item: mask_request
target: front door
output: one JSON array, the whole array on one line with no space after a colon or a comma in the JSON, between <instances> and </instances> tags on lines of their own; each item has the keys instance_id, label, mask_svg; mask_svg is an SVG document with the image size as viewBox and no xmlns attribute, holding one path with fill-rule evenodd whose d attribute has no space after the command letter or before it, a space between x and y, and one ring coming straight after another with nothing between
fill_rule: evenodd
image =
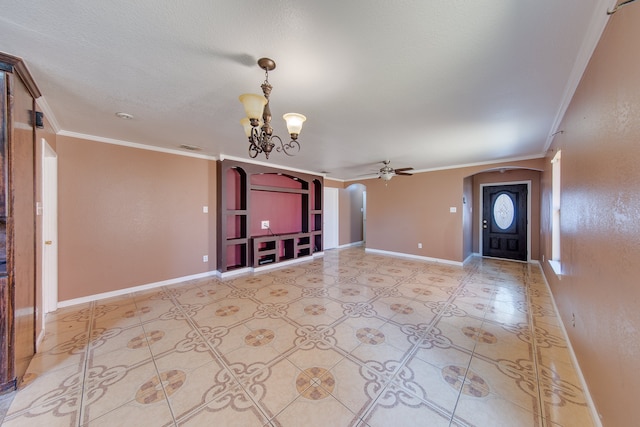
<instances>
[{"instance_id":1,"label":"front door","mask_svg":"<svg viewBox=\"0 0 640 427\"><path fill-rule=\"evenodd\" d=\"M512 185L488 186L483 187L483 215L482 219L483 235L483 256L512 259L526 261L527 257L527 184L514 184Z\"/></svg>"}]
</instances>

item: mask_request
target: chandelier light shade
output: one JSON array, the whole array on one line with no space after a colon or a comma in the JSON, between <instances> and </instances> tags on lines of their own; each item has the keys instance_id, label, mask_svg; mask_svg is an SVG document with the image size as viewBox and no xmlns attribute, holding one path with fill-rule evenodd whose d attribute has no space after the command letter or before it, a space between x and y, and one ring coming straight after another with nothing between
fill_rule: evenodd
<instances>
[{"instance_id":1,"label":"chandelier light shade","mask_svg":"<svg viewBox=\"0 0 640 427\"><path fill-rule=\"evenodd\" d=\"M240 102L243 104L247 118L250 119L260 119L263 113L264 107L268 102L265 96L254 94L244 94L239 97Z\"/></svg>"},{"instance_id":2,"label":"chandelier light shade","mask_svg":"<svg viewBox=\"0 0 640 427\"><path fill-rule=\"evenodd\" d=\"M304 115L296 113L288 113L283 115L283 119L286 121L288 131L292 139L296 139L302 128L303 122L306 121L306 117Z\"/></svg>"},{"instance_id":3,"label":"chandelier light shade","mask_svg":"<svg viewBox=\"0 0 640 427\"><path fill-rule=\"evenodd\" d=\"M286 113L283 117L286 122L291 139L288 143L284 143L280 137L273 134L273 130L270 124L272 116L269 105L269 99L272 88L268 81L268 72L274 70L276 65L272 59L266 58L258 59L258 64L265 72L265 80L261 87L264 95L252 94L246 94L240 95L239 100L243 104L246 116L240 122L243 127L249 142L249 156L254 159L259 153L264 153L267 159L274 148L279 152L283 152L287 155L292 156L300 150L300 145L297 139L301 131L303 123L306 119L304 115L296 113Z\"/></svg>"}]
</instances>

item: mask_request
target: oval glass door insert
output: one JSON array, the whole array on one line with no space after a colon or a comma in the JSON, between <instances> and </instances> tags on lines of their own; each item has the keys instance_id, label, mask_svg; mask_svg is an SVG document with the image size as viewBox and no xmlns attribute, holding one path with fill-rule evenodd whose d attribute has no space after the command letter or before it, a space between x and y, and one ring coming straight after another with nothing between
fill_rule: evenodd
<instances>
[{"instance_id":1,"label":"oval glass door insert","mask_svg":"<svg viewBox=\"0 0 640 427\"><path fill-rule=\"evenodd\" d=\"M503 230L508 229L512 224L515 217L515 207L512 198L508 195L503 193L497 197L494 203L493 208L493 214L495 222L498 227Z\"/></svg>"}]
</instances>

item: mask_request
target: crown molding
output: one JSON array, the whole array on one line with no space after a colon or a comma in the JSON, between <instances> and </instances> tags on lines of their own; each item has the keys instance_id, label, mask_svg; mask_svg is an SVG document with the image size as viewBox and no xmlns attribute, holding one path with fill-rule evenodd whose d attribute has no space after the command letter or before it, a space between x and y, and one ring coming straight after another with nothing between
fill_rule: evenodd
<instances>
[{"instance_id":1,"label":"crown molding","mask_svg":"<svg viewBox=\"0 0 640 427\"><path fill-rule=\"evenodd\" d=\"M56 118L45 97L43 96L36 99L36 103L43 113L45 118L49 123L53 129L54 133L58 134L61 130L59 123Z\"/></svg>"},{"instance_id":2,"label":"crown molding","mask_svg":"<svg viewBox=\"0 0 640 427\"><path fill-rule=\"evenodd\" d=\"M160 147L137 143L92 135L62 130L57 135L83 139L110 144L134 148L171 154L208 160L218 160L215 156L186 152L178 150Z\"/></svg>"},{"instance_id":3,"label":"crown molding","mask_svg":"<svg viewBox=\"0 0 640 427\"><path fill-rule=\"evenodd\" d=\"M296 172L312 175L319 176L326 178L326 174L308 170L294 168L273 163L269 163L261 161L233 156L229 155L222 154L221 153L219 157L221 161L226 160L236 161L246 163L258 165L267 167L274 168Z\"/></svg>"},{"instance_id":4,"label":"crown molding","mask_svg":"<svg viewBox=\"0 0 640 427\"><path fill-rule=\"evenodd\" d=\"M617 0L600 0L592 15L588 30L583 39L581 47L576 58L562 98L561 103L557 112L544 148L544 153L548 150L558 132L563 119L566 112L577 89L583 75L605 29L610 17L606 12L617 4Z\"/></svg>"}]
</instances>

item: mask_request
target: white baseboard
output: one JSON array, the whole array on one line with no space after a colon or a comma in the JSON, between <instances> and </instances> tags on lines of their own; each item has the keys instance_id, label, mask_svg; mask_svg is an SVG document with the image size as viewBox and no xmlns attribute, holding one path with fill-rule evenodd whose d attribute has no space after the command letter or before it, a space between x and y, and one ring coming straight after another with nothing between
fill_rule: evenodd
<instances>
[{"instance_id":1,"label":"white baseboard","mask_svg":"<svg viewBox=\"0 0 640 427\"><path fill-rule=\"evenodd\" d=\"M123 289L119 290L102 293L58 302L57 307L62 308L85 303L103 299L125 295L134 292L143 291L163 286L179 283L185 281L208 277L217 275L215 271L211 271L209 272L201 273L167 280Z\"/></svg>"},{"instance_id":2,"label":"white baseboard","mask_svg":"<svg viewBox=\"0 0 640 427\"><path fill-rule=\"evenodd\" d=\"M339 249L356 246L360 246L365 242L363 241L356 241L358 242L354 242L346 244L345 244L338 246L338 250Z\"/></svg>"},{"instance_id":3,"label":"white baseboard","mask_svg":"<svg viewBox=\"0 0 640 427\"><path fill-rule=\"evenodd\" d=\"M36 353L38 353L43 340L45 335L45 332L44 327L43 327L37 337L35 346L36 350Z\"/></svg>"},{"instance_id":4,"label":"white baseboard","mask_svg":"<svg viewBox=\"0 0 640 427\"><path fill-rule=\"evenodd\" d=\"M542 275L544 279L546 287L551 299L556 316L559 320L559 324L567 344L571 359L575 367L582 388L584 392L587 403L593 419L596 424L596 427L602 427L601 419L591 395L574 351L568 336L566 329L559 312L548 281L543 268L541 268ZM538 264L541 264L537 261Z\"/></svg>"},{"instance_id":5,"label":"white baseboard","mask_svg":"<svg viewBox=\"0 0 640 427\"><path fill-rule=\"evenodd\" d=\"M402 257L420 260L434 262L451 265L459 266L463 266L462 262L443 259L428 257L421 256L410 254L395 252L381 250L375 249L365 248L365 252L370 253L377 253L386 255Z\"/></svg>"}]
</instances>

